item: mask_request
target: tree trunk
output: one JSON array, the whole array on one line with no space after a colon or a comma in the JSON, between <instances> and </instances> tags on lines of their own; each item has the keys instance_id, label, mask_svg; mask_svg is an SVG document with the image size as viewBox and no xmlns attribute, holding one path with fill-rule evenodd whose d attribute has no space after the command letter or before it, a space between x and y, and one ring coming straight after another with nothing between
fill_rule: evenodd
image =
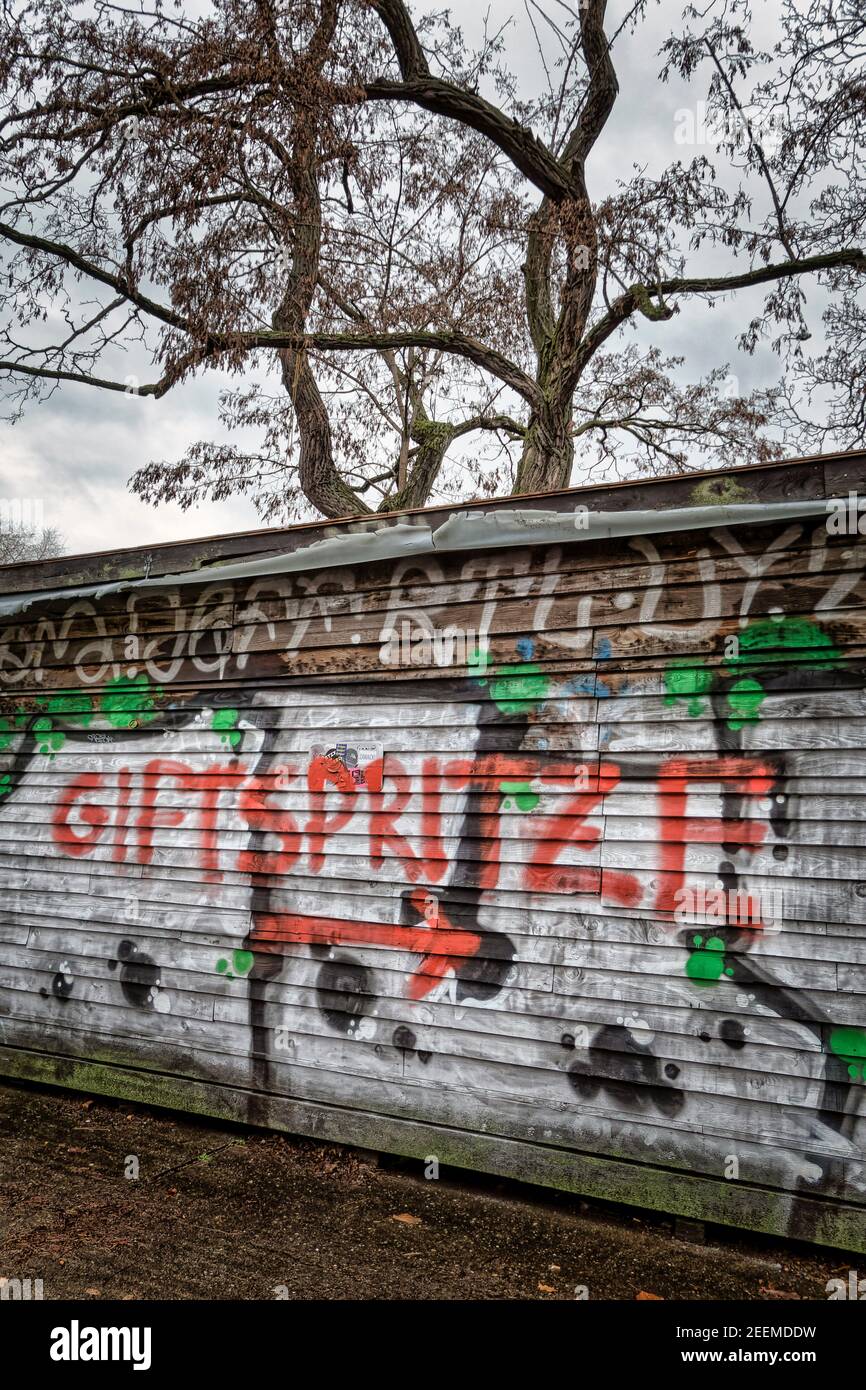
<instances>
[{"instance_id":1,"label":"tree trunk","mask_svg":"<svg viewBox=\"0 0 866 1390\"><path fill-rule=\"evenodd\" d=\"M430 420L420 400L417 400L411 428L411 438L418 446L405 480L395 493L383 500L379 511L392 511L425 506L441 469L445 455L456 433L455 427Z\"/></svg>"},{"instance_id":2,"label":"tree trunk","mask_svg":"<svg viewBox=\"0 0 866 1390\"><path fill-rule=\"evenodd\" d=\"M574 447L571 431L571 415L568 409L547 404L542 410L533 414L530 421L512 495L559 489L569 486L574 457Z\"/></svg>"},{"instance_id":3,"label":"tree trunk","mask_svg":"<svg viewBox=\"0 0 866 1390\"><path fill-rule=\"evenodd\" d=\"M343 480L334 462L331 427L327 408L320 391L306 353L302 350L286 350L280 353L283 382L293 403L299 434L298 482L305 497L327 518L339 518L369 512L369 508ZM284 327L275 317L275 329Z\"/></svg>"},{"instance_id":4,"label":"tree trunk","mask_svg":"<svg viewBox=\"0 0 866 1390\"><path fill-rule=\"evenodd\" d=\"M312 111L304 111L297 117L292 131L290 173L295 202L291 224L292 258L284 292L272 319L273 329L303 337L317 285L320 266L322 222L316 126ZM304 346L279 350L283 383L293 403L300 440L298 480L305 497L326 517L337 518L368 513L372 511L342 478L333 458L333 440L328 412ZM310 43L309 54L320 74L337 21L338 7L334 0L323 0L320 23Z\"/></svg>"}]
</instances>

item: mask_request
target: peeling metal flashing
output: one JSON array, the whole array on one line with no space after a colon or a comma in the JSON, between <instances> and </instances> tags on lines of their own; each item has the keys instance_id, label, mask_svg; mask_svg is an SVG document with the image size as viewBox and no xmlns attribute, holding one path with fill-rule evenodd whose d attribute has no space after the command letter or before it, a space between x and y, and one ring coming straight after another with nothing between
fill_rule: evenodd
<instances>
[{"instance_id":1,"label":"peeling metal flashing","mask_svg":"<svg viewBox=\"0 0 866 1390\"><path fill-rule=\"evenodd\" d=\"M821 498L789 502L706 505L664 510L594 511L579 508L572 512L530 510L456 511L435 529L421 522L388 524L375 529L340 532L282 555L271 555L186 572L52 590L39 590L0 599L0 614L7 616L24 611L35 604L85 597L98 599L113 593L247 579L257 576L370 564L377 561L423 555L535 545L562 544L656 533L785 521L828 514L833 505L845 505L845 499Z\"/></svg>"}]
</instances>

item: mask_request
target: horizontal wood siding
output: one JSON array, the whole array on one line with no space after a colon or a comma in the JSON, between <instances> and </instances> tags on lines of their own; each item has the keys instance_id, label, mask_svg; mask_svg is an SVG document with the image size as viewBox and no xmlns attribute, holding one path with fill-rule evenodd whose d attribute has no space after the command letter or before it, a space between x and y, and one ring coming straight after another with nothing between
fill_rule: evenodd
<instances>
[{"instance_id":1,"label":"horizontal wood siding","mask_svg":"<svg viewBox=\"0 0 866 1390\"><path fill-rule=\"evenodd\" d=\"M866 1250L866 536L829 534L822 519L397 561L228 582L211 573L198 585L42 600L1 622L0 665L0 1070L482 1168L602 1196ZM823 495L822 466L802 465L798 496ZM121 555L94 571L56 561L82 583L124 569ZM343 748L368 748L360 783Z\"/></svg>"}]
</instances>

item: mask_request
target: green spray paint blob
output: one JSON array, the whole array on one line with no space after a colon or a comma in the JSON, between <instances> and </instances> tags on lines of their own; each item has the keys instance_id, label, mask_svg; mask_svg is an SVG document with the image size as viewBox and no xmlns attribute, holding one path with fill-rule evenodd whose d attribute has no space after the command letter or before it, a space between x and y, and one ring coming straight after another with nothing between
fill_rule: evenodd
<instances>
[{"instance_id":1,"label":"green spray paint blob","mask_svg":"<svg viewBox=\"0 0 866 1390\"><path fill-rule=\"evenodd\" d=\"M694 936L693 943L696 948L687 961L685 969L688 977L692 982L701 985L709 985L717 983L723 974L730 976L734 973L732 967L726 967L724 960L725 943L721 938L711 937L704 943L702 936Z\"/></svg>"},{"instance_id":2,"label":"green spray paint blob","mask_svg":"<svg viewBox=\"0 0 866 1390\"><path fill-rule=\"evenodd\" d=\"M817 669L832 669L842 661L842 654L818 623L809 618L788 618L780 617L752 621L738 637L738 654L725 659L724 666L731 674L738 675L756 667L779 664L805 666ZM731 710L728 725L733 731L758 720L765 693L762 683L753 677L744 676L735 682L728 694L728 704Z\"/></svg>"},{"instance_id":3,"label":"green spray paint blob","mask_svg":"<svg viewBox=\"0 0 866 1390\"><path fill-rule=\"evenodd\" d=\"M65 734L59 730L55 730L51 719L44 716L36 720L33 725L33 732L37 742L37 752L53 759L56 752L62 748L65 741Z\"/></svg>"},{"instance_id":4,"label":"green spray paint blob","mask_svg":"<svg viewBox=\"0 0 866 1390\"><path fill-rule=\"evenodd\" d=\"M119 678L108 683L101 697L100 706L102 712L110 724L117 728L126 729L150 722L155 718L155 698L162 693L159 687L152 689L148 676L143 674L133 679Z\"/></svg>"},{"instance_id":5,"label":"green spray paint blob","mask_svg":"<svg viewBox=\"0 0 866 1390\"><path fill-rule=\"evenodd\" d=\"M840 661L841 653L817 622L811 619L779 617L752 621L738 637L738 655L726 659L725 666L733 672L752 666L774 663L813 665L820 669L832 668Z\"/></svg>"},{"instance_id":6,"label":"green spray paint blob","mask_svg":"<svg viewBox=\"0 0 866 1390\"><path fill-rule=\"evenodd\" d=\"M220 733L221 741L235 749L240 745L244 734L236 728L239 717L239 711L235 709L224 708L214 711L211 726L213 730Z\"/></svg>"},{"instance_id":7,"label":"green spray paint blob","mask_svg":"<svg viewBox=\"0 0 866 1390\"><path fill-rule=\"evenodd\" d=\"M848 1075L853 1080L866 1080L866 1030L856 1027L838 1027L831 1032L829 1046L832 1053L848 1063Z\"/></svg>"},{"instance_id":8,"label":"green spray paint blob","mask_svg":"<svg viewBox=\"0 0 866 1390\"><path fill-rule=\"evenodd\" d=\"M12 789L12 779L9 773L0 775L0 798L6 796Z\"/></svg>"},{"instance_id":9,"label":"green spray paint blob","mask_svg":"<svg viewBox=\"0 0 866 1390\"><path fill-rule=\"evenodd\" d=\"M229 961L221 957L216 963L217 972L225 975L227 979L245 976L252 967L254 960L254 954L244 949L235 949L232 954L232 960L233 972L229 970Z\"/></svg>"},{"instance_id":10,"label":"green spray paint blob","mask_svg":"<svg viewBox=\"0 0 866 1390\"><path fill-rule=\"evenodd\" d=\"M471 655L467 667L469 675L474 677L480 685L489 684L490 696L502 712L508 714L521 714L546 699L549 686L549 678L538 664L529 662L500 667L489 676L489 651L476 648Z\"/></svg>"},{"instance_id":11,"label":"green spray paint blob","mask_svg":"<svg viewBox=\"0 0 866 1390\"><path fill-rule=\"evenodd\" d=\"M745 724L758 721L761 704L765 697L765 692L760 682L753 678L748 677L736 682L728 692L727 701L732 713L727 725L733 730L742 728Z\"/></svg>"},{"instance_id":12,"label":"green spray paint blob","mask_svg":"<svg viewBox=\"0 0 866 1390\"><path fill-rule=\"evenodd\" d=\"M521 811L530 812L537 806L540 796L532 791L529 782L515 782L503 781L500 785L500 792L507 797L512 796L517 806ZM506 800L502 804L505 809L510 808L510 802Z\"/></svg>"},{"instance_id":13,"label":"green spray paint blob","mask_svg":"<svg viewBox=\"0 0 866 1390\"><path fill-rule=\"evenodd\" d=\"M686 701L689 715L693 717L699 716L703 709L703 697L707 695L713 683L713 672L702 665L696 665L691 658L678 658L670 662L665 672L665 684L668 692L664 703L669 706L680 700Z\"/></svg>"},{"instance_id":14,"label":"green spray paint blob","mask_svg":"<svg viewBox=\"0 0 866 1390\"><path fill-rule=\"evenodd\" d=\"M85 727L89 725L93 718L95 712L93 702L90 696L80 691L60 691L49 699L45 707L47 714L63 718L66 722L79 724Z\"/></svg>"},{"instance_id":15,"label":"green spray paint blob","mask_svg":"<svg viewBox=\"0 0 866 1390\"><path fill-rule=\"evenodd\" d=\"M495 677L490 683L490 694L500 711L507 714L519 714L543 701L547 695L549 684L549 678L536 663L525 663L517 665L500 667L495 673Z\"/></svg>"},{"instance_id":16,"label":"green spray paint blob","mask_svg":"<svg viewBox=\"0 0 866 1390\"><path fill-rule=\"evenodd\" d=\"M87 727L95 713L92 698L85 693L73 690L58 691L49 698L41 698L35 703L44 713L32 723L32 731L36 740L38 753L53 759L55 755L64 745L66 738L64 731L55 727L55 719ZM1 719L0 724L0 751L10 744L14 730L8 719ZM29 718L27 711L17 711L14 723L15 728L27 725Z\"/></svg>"}]
</instances>

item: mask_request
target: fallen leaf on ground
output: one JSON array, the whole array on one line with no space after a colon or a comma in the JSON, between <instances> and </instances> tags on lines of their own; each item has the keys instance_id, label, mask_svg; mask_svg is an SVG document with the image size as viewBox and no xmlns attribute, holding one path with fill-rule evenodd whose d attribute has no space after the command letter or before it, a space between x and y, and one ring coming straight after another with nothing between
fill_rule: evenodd
<instances>
[{"instance_id":1,"label":"fallen leaf on ground","mask_svg":"<svg viewBox=\"0 0 866 1390\"><path fill-rule=\"evenodd\" d=\"M651 1292L641 1290L636 1295L636 1300L645 1300L664 1301L663 1296L657 1295Z\"/></svg>"},{"instance_id":2,"label":"fallen leaf on ground","mask_svg":"<svg viewBox=\"0 0 866 1390\"><path fill-rule=\"evenodd\" d=\"M555 1287L539 1282L537 1287L540 1292L547 1293L551 1293L555 1292Z\"/></svg>"},{"instance_id":3,"label":"fallen leaf on ground","mask_svg":"<svg viewBox=\"0 0 866 1390\"><path fill-rule=\"evenodd\" d=\"M760 1285L758 1290L769 1298L792 1300L799 1300L801 1296L799 1294L785 1291L777 1290L769 1286Z\"/></svg>"},{"instance_id":4,"label":"fallen leaf on ground","mask_svg":"<svg viewBox=\"0 0 866 1390\"><path fill-rule=\"evenodd\" d=\"M392 1215L390 1219L394 1221L410 1225L416 1225L423 1224L421 1218L409 1213L403 1213L396 1215Z\"/></svg>"},{"instance_id":5,"label":"fallen leaf on ground","mask_svg":"<svg viewBox=\"0 0 866 1390\"><path fill-rule=\"evenodd\" d=\"M85 1293L92 1296L97 1297L101 1296L101 1291L97 1288L93 1287L89 1287L85 1289Z\"/></svg>"}]
</instances>

